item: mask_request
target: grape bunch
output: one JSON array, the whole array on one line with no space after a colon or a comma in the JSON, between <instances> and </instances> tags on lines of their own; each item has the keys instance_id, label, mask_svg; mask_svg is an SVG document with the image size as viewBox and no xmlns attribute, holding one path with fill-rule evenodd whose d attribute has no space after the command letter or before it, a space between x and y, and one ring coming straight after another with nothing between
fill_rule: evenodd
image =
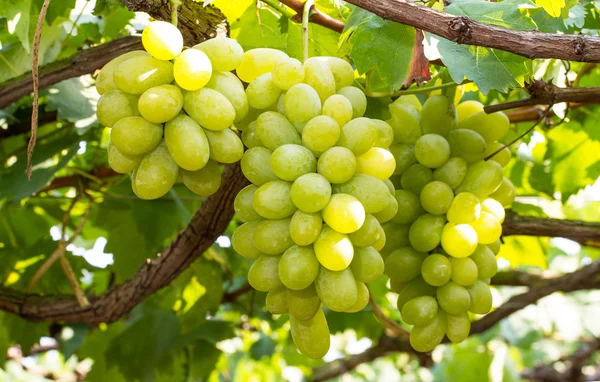
<instances>
[{"instance_id":1,"label":"grape bunch","mask_svg":"<svg viewBox=\"0 0 600 382\"><path fill-rule=\"evenodd\" d=\"M509 131L509 119L502 113L486 114L481 103L469 100L456 106L443 95L430 96L422 106L416 96L402 96L388 106L392 118L388 121L394 132L394 142L389 148L395 158L396 168L391 180L396 187L395 196L399 210L383 228L388 239L381 253L385 259L385 273L389 276L391 290L399 294L397 306L405 323L413 326L410 335L410 343L415 350L425 352L433 350L446 336L453 343L463 342L470 330L470 314L486 314L492 309L492 296L489 288L490 278L497 273L496 255L500 249L501 224L505 216L504 206L510 205L515 197L514 186L503 175L503 168L511 158L511 152L505 147L486 162L487 157L503 147L498 141Z\"/></svg>"},{"instance_id":2,"label":"grape bunch","mask_svg":"<svg viewBox=\"0 0 600 382\"><path fill-rule=\"evenodd\" d=\"M243 154L244 146L233 125L245 118L248 112L248 101L243 84L231 71L241 68L244 51L235 40L219 37L205 41L184 51L182 35L176 27L166 22L156 21L149 24L142 33L143 50L128 52L110 61L98 74L95 87L101 95L97 107L98 120L103 126L111 128L108 149L108 161L111 168L119 173L130 173L133 191L140 199L156 199L166 194L179 178L193 192L202 196L209 196L217 191L221 183L221 172L219 164L238 162Z\"/></svg>"},{"instance_id":3,"label":"grape bunch","mask_svg":"<svg viewBox=\"0 0 600 382\"><path fill-rule=\"evenodd\" d=\"M348 62L336 57L312 57L302 63L277 50L263 48L246 51L243 62L252 62L252 67L242 65L237 71L238 76L249 84L246 91L250 108L249 117L238 126L242 131L242 140L248 149L240 160L243 173L251 183L238 194L234 204L237 215L244 223L237 228L232 237L232 246L243 257L254 260L248 274L248 281L254 289L267 293L266 308L274 314L290 314L292 337L299 351L310 358L322 358L330 348L329 329L321 304L336 312L358 312L368 304L370 295L366 285L384 274L384 262L379 252L386 240L381 224L393 218L398 207L390 177L395 172L395 158L388 149L393 140L393 129L386 121L364 118L367 100L362 90L353 86L354 70Z\"/></svg>"}]
</instances>

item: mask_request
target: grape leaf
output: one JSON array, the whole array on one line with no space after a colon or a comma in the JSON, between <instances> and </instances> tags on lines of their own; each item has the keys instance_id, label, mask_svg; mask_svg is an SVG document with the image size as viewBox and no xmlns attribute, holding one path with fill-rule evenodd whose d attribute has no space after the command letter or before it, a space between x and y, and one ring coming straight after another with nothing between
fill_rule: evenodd
<instances>
[{"instance_id":1,"label":"grape leaf","mask_svg":"<svg viewBox=\"0 0 600 382\"><path fill-rule=\"evenodd\" d=\"M86 129L97 123L96 114L96 105L100 96L92 85L91 79L84 76L63 81L53 86L48 96L50 108L58 110L58 119L73 122L77 128L81 128L85 133Z\"/></svg>"},{"instance_id":2,"label":"grape leaf","mask_svg":"<svg viewBox=\"0 0 600 382\"><path fill-rule=\"evenodd\" d=\"M232 38L235 38L242 46L246 50L263 47L285 50L287 46L286 41L286 36L281 34L279 28L279 16L274 13L270 8L261 7L258 11L253 7L249 7L237 22L232 23L230 33Z\"/></svg>"},{"instance_id":3,"label":"grape leaf","mask_svg":"<svg viewBox=\"0 0 600 382\"><path fill-rule=\"evenodd\" d=\"M507 0L500 2L490 2L482 0L453 0L451 4L446 8L446 12L459 16L465 16L481 22L510 29L527 30L531 30L536 29L536 25L527 13L525 8L530 7L528 1L524 0Z\"/></svg>"},{"instance_id":4,"label":"grape leaf","mask_svg":"<svg viewBox=\"0 0 600 382\"><path fill-rule=\"evenodd\" d=\"M124 7L118 7L111 12L105 16L105 19L103 31L103 36L108 39L112 39L120 35L124 27L129 24L130 20L135 17L135 13L130 11Z\"/></svg>"},{"instance_id":5,"label":"grape leaf","mask_svg":"<svg viewBox=\"0 0 600 382\"><path fill-rule=\"evenodd\" d=\"M30 53L30 39L29 35L31 18L31 6L32 0L0 0L0 8L3 14L2 16L6 18L9 33L14 34L18 37L25 52Z\"/></svg>"},{"instance_id":6,"label":"grape leaf","mask_svg":"<svg viewBox=\"0 0 600 382\"><path fill-rule=\"evenodd\" d=\"M547 13L553 17L557 17L561 16L561 12L565 5L565 0L535 0L536 5L542 7Z\"/></svg>"},{"instance_id":7,"label":"grape leaf","mask_svg":"<svg viewBox=\"0 0 600 382\"><path fill-rule=\"evenodd\" d=\"M536 190L544 193L552 198L555 190L555 187L553 183L551 170L550 167L545 166L540 164L535 164L530 172L529 179L529 183L532 188Z\"/></svg>"},{"instance_id":8,"label":"grape leaf","mask_svg":"<svg viewBox=\"0 0 600 382\"><path fill-rule=\"evenodd\" d=\"M309 25L309 57L320 56L343 56L343 53L338 53L338 42L340 34L336 32L316 24ZM293 57L302 61L303 57L302 34L302 28L300 24L292 23L288 23L287 34L287 46L286 53Z\"/></svg>"}]
</instances>

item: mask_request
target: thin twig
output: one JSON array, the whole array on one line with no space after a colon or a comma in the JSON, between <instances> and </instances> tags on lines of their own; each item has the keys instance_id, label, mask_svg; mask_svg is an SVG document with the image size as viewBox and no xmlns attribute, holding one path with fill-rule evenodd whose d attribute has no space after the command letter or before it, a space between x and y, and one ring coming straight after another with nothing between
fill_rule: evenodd
<instances>
[{"instance_id":1,"label":"thin twig","mask_svg":"<svg viewBox=\"0 0 600 382\"><path fill-rule=\"evenodd\" d=\"M178 9L181 4L181 0L170 0L171 6L171 22L176 28L178 25Z\"/></svg>"},{"instance_id":2,"label":"thin twig","mask_svg":"<svg viewBox=\"0 0 600 382\"><path fill-rule=\"evenodd\" d=\"M437 90L445 89L462 86L473 82L471 80L467 80L460 83L446 83L438 85L432 86L425 86L413 88L414 89L401 90L393 92L374 92L366 91L365 94L370 97L375 98L398 97L406 95L412 95L417 94L428 93Z\"/></svg>"},{"instance_id":3,"label":"thin twig","mask_svg":"<svg viewBox=\"0 0 600 382\"><path fill-rule=\"evenodd\" d=\"M369 290L369 303L371 306L375 315L378 319L386 328L389 332L390 336L405 339L409 339L409 332L402 328L398 323L391 319L383 312L379 306L375 301L371 292Z\"/></svg>"},{"instance_id":4,"label":"thin twig","mask_svg":"<svg viewBox=\"0 0 600 382\"><path fill-rule=\"evenodd\" d=\"M302 25L303 47L303 60L305 63L309 56L309 21L314 4L314 0L306 0L304 4L302 20Z\"/></svg>"}]
</instances>

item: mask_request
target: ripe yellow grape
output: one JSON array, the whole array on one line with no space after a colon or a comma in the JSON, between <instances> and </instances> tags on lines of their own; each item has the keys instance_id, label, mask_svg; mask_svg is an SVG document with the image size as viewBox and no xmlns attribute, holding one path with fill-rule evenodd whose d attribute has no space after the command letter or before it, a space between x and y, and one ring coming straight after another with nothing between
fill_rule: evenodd
<instances>
[{"instance_id":1,"label":"ripe yellow grape","mask_svg":"<svg viewBox=\"0 0 600 382\"><path fill-rule=\"evenodd\" d=\"M227 37L217 36L217 37L207 40L194 46L194 48L203 52L207 55L211 62L214 70L225 72L229 72L236 69L241 63L243 59L244 53L243 49L239 43L235 40Z\"/></svg>"},{"instance_id":2,"label":"ripe yellow grape","mask_svg":"<svg viewBox=\"0 0 600 382\"><path fill-rule=\"evenodd\" d=\"M499 142L491 142L487 144L487 148L483 156L486 157L495 153L498 149L503 148L503 149L493 156L493 157L489 159L498 163L504 168L510 161L512 156L510 149Z\"/></svg>"},{"instance_id":3,"label":"ripe yellow grape","mask_svg":"<svg viewBox=\"0 0 600 382\"><path fill-rule=\"evenodd\" d=\"M366 213L376 213L381 211L389 205L389 190L384 182L372 176L363 174L357 174L351 178L348 182L334 186L334 192L349 194L358 199L364 207Z\"/></svg>"},{"instance_id":4,"label":"ripe yellow grape","mask_svg":"<svg viewBox=\"0 0 600 382\"><path fill-rule=\"evenodd\" d=\"M478 101L469 100L460 103L456 107L458 118L458 122L461 123L461 122L484 109L484 105Z\"/></svg>"},{"instance_id":5,"label":"ripe yellow grape","mask_svg":"<svg viewBox=\"0 0 600 382\"><path fill-rule=\"evenodd\" d=\"M335 79L329 67L317 57L310 58L304 62L305 76L304 82L316 90L322 103L326 101L325 100L336 92L336 86Z\"/></svg>"},{"instance_id":6,"label":"ripe yellow grape","mask_svg":"<svg viewBox=\"0 0 600 382\"><path fill-rule=\"evenodd\" d=\"M200 89L206 85L211 78L212 72L212 65L208 56L202 51L195 49L187 49L178 55L174 62L173 72L176 83L182 88L189 91L192 91Z\"/></svg>"},{"instance_id":7,"label":"ripe yellow grape","mask_svg":"<svg viewBox=\"0 0 600 382\"><path fill-rule=\"evenodd\" d=\"M249 83L261 75L271 72L276 65L281 61L290 57L285 53L276 49L266 48L257 48L246 51L243 56L242 60L236 70L237 76L244 82Z\"/></svg>"},{"instance_id":8,"label":"ripe yellow grape","mask_svg":"<svg viewBox=\"0 0 600 382\"><path fill-rule=\"evenodd\" d=\"M205 166L209 159L210 154L209 141L203 129L191 118L184 114L180 114L165 125L164 134L166 143L173 158L178 165L182 168L189 171L195 171L199 170Z\"/></svg>"},{"instance_id":9,"label":"ripe yellow grape","mask_svg":"<svg viewBox=\"0 0 600 382\"><path fill-rule=\"evenodd\" d=\"M470 117L464 120L459 124L459 128L464 129L470 129L477 132L488 142L493 142L501 139L508 133L510 126L510 122L508 118L504 113L500 112L489 114L485 113L485 111L481 111L474 114Z\"/></svg>"},{"instance_id":10,"label":"ripe yellow grape","mask_svg":"<svg viewBox=\"0 0 600 382\"><path fill-rule=\"evenodd\" d=\"M233 106L226 97L217 91L209 88L202 88L198 90L187 92L184 98L184 108L188 115L191 117L205 129L217 131L231 127L236 117L236 112Z\"/></svg>"},{"instance_id":11,"label":"ripe yellow grape","mask_svg":"<svg viewBox=\"0 0 600 382\"><path fill-rule=\"evenodd\" d=\"M356 169L356 173L361 174L365 174L373 176L381 180L387 180L394 172L396 163L393 155L388 150L377 147L370 148L370 150L356 158L357 165Z\"/></svg>"},{"instance_id":12,"label":"ripe yellow grape","mask_svg":"<svg viewBox=\"0 0 600 382\"><path fill-rule=\"evenodd\" d=\"M128 60L129 59L140 56L151 57L146 51L140 50L129 52L115 58L109 62L101 69L96 78L96 88L99 94L102 95L109 91L113 90L117 90L118 88L113 78L114 73L119 64Z\"/></svg>"},{"instance_id":13,"label":"ripe yellow grape","mask_svg":"<svg viewBox=\"0 0 600 382\"><path fill-rule=\"evenodd\" d=\"M329 227L325 226L314 244L314 250L319 263L324 267L332 271L341 271L347 268L352 261L354 255L354 251L352 243L347 235L335 231Z\"/></svg>"},{"instance_id":14,"label":"ripe yellow grape","mask_svg":"<svg viewBox=\"0 0 600 382\"><path fill-rule=\"evenodd\" d=\"M353 113L353 109L349 99L344 96L339 94L336 94L329 97L323 104L322 109L322 113L324 116L328 116L334 119L338 124L338 126L343 126L352 119Z\"/></svg>"},{"instance_id":15,"label":"ripe yellow grape","mask_svg":"<svg viewBox=\"0 0 600 382\"><path fill-rule=\"evenodd\" d=\"M272 80L281 90L287 90L293 86L304 81L305 75L304 67L299 60L292 58L282 60L274 66L272 74Z\"/></svg>"},{"instance_id":16,"label":"ripe yellow grape","mask_svg":"<svg viewBox=\"0 0 600 382\"><path fill-rule=\"evenodd\" d=\"M195 171L188 171L182 168L180 170L180 175L183 182L186 186L189 189L197 195L207 197L217 192L221 184L221 171L218 165L215 161L209 160L207 164L202 169Z\"/></svg>"},{"instance_id":17,"label":"ripe yellow grape","mask_svg":"<svg viewBox=\"0 0 600 382\"><path fill-rule=\"evenodd\" d=\"M154 57L160 60L171 60L177 56L183 49L183 38L177 27L167 22L161 21L155 21L148 24L144 29L142 33L142 42L145 50Z\"/></svg>"},{"instance_id":18,"label":"ripe yellow grape","mask_svg":"<svg viewBox=\"0 0 600 382\"><path fill-rule=\"evenodd\" d=\"M502 181L499 187L492 194L488 195L499 202L504 206L510 206L515 199L516 195L516 191L511 181L507 178L503 177Z\"/></svg>"},{"instance_id":19,"label":"ripe yellow grape","mask_svg":"<svg viewBox=\"0 0 600 382\"><path fill-rule=\"evenodd\" d=\"M505 211L503 206L496 200L491 198L487 198L481 203L482 211L489 213L495 216L500 222L500 223L504 222L505 216Z\"/></svg>"},{"instance_id":20,"label":"ripe yellow grape","mask_svg":"<svg viewBox=\"0 0 600 382\"><path fill-rule=\"evenodd\" d=\"M450 208L447 213L447 218L449 222L460 224L466 224L471 223L478 219L481 213L481 205L479 200L473 193L464 192L457 195L453 200Z\"/></svg>"},{"instance_id":21,"label":"ripe yellow grape","mask_svg":"<svg viewBox=\"0 0 600 382\"><path fill-rule=\"evenodd\" d=\"M155 123L164 123L172 119L179 114L183 107L183 95L178 87L173 85L161 85L149 89L140 96L138 103L138 108L141 115L150 122Z\"/></svg>"},{"instance_id":22,"label":"ripe yellow grape","mask_svg":"<svg viewBox=\"0 0 600 382\"><path fill-rule=\"evenodd\" d=\"M323 210L323 218L326 224L338 232L343 233L349 233L356 232L363 224L365 220L365 209L359 200L353 196L346 194L334 194L331 198L328 204Z\"/></svg>"},{"instance_id":23,"label":"ripe yellow grape","mask_svg":"<svg viewBox=\"0 0 600 382\"><path fill-rule=\"evenodd\" d=\"M416 109L417 112L420 113L422 112L422 105L420 101L416 95L405 95L399 97L395 100L394 100L393 104L409 106L411 106Z\"/></svg>"},{"instance_id":24,"label":"ripe yellow grape","mask_svg":"<svg viewBox=\"0 0 600 382\"><path fill-rule=\"evenodd\" d=\"M140 117L126 117L114 124L111 133L111 141L120 152L126 155L138 155L146 153L155 148L161 141L163 133L163 129L161 125L153 124Z\"/></svg>"},{"instance_id":25,"label":"ripe yellow grape","mask_svg":"<svg viewBox=\"0 0 600 382\"><path fill-rule=\"evenodd\" d=\"M476 231L469 224L464 224L446 223L442 232L441 243L444 250L450 255L454 257L461 258L471 255L475 250L477 248L478 238Z\"/></svg>"},{"instance_id":26,"label":"ripe yellow grape","mask_svg":"<svg viewBox=\"0 0 600 382\"><path fill-rule=\"evenodd\" d=\"M502 228L501 223L496 217L490 213L483 211L479 218L470 224L474 229L478 237L479 243L484 244L491 244L500 238L502 232Z\"/></svg>"}]
</instances>

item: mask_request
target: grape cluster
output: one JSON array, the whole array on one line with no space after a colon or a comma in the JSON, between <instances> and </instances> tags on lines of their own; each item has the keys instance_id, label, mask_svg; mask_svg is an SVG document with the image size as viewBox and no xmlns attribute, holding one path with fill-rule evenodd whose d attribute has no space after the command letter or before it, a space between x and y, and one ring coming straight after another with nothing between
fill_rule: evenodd
<instances>
[{"instance_id":1,"label":"grape cluster","mask_svg":"<svg viewBox=\"0 0 600 382\"><path fill-rule=\"evenodd\" d=\"M156 199L166 194L179 178L193 192L202 196L209 196L217 191L221 183L220 163L233 163L240 160L244 150L243 144L233 125L244 119L248 112L248 101L243 84L231 71L239 69L245 53L235 40L218 37L184 50L182 35L176 27L166 22L156 21L149 24L142 33L143 50L125 53L106 64L97 77L96 87L101 97L97 103L98 122L111 129L108 151L108 163L117 173L131 173L132 189L140 199Z\"/></svg>"},{"instance_id":2,"label":"grape cluster","mask_svg":"<svg viewBox=\"0 0 600 382\"><path fill-rule=\"evenodd\" d=\"M483 159L503 147L498 141L509 131L509 119L502 113L486 114L481 103L467 100L456 107L444 95L431 96L422 106L416 96L402 96L388 106L392 118L388 121L394 132L394 143L389 148L396 160L396 168L391 180L396 187L395 198L398 204L398 211L389 223L382 225L388 239L381 252L385 259L385 272L389 276L391 290L399 294L397 305L404 322L413 326L410 336L410 343L415 350L424 352L433 350L445 337L457 344L467 338L470 330L470 314L486 314L492 309L492 296L489 288L490 278L497 273L496 255L500 248L501 224L505 216L504 206L511 204L515 196L514 186L503 175L503 167L510 161L511 153L506 147L488 161Z\"/></svg>"},{"instance_id":3,"label":"grape cluster","mask_svg":"<svg viewBox=\"0 0 600 382\"><path fill-rule=\"evenodd\" d=\"M238 126L243 129L242 138L248 148L241 160L242 171L251 183L238 194L234 205L237 216L245 223L236 229L232 238L232 245L239 254L254 261L248 273L249 284L258 291L268 292L265 307L274 314L290 314L292 337L300 352L313 359L326 355L330 345L329 329L321 305L338 312L359 312L369 303L369 291L366 285L383 274L384 262L378 251L385 245L385 235L381 224L393 218L398 207L390 177L395 171L395 158L387 148L393 143L393 129L386 121L364 118L368 100L359 88L353 87L354 71L351 65L342 59L333 57L313 57L302 63L278 51L270 49L256 49L245 52L244 61L254 65L236 73L249 85L246 91L251 110L248 119Z\"/></svg>"}]
</instances>

